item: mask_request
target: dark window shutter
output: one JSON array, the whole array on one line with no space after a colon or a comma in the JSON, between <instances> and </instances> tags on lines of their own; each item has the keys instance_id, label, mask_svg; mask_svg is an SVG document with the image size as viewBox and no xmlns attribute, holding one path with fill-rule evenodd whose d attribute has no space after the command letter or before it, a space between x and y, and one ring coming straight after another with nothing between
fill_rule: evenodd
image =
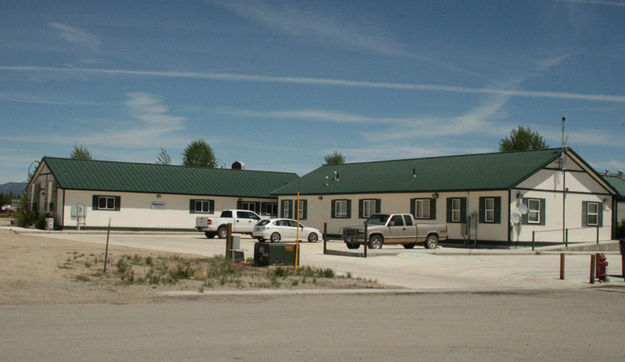
<instances>
[{"instance_id":1,"label":"dark window shutter","mask_svg":"<svg viewBox=\"0 0 625 362\"><path fill-rule=\"evenodd\" d=\"M121 197L119 196L115 196L115 209L113 210L118 211L120 210L121 202Z\"/></svg>"},{"instance_id":2,"label":"dark window shutter","mask_svg":"<svg viewBox=\"0 0 625 362\"><path fill-rule=\"evenodd\" d=\"M447 209L447 223L451 223L452 221L452 198L448 198L446 199Z\"/></svg>"},{"instance_id":3,"label":"dark window shutter","mask_svg":"<svg viewBox=\"0 0 625 362\"><path fill-rule=\"evenodd\" d=\"M280 208L279 217L284 217L284 209L285 201L287 200L281 200L280 204Z\"/></svg>"},{"instance_id":4,"label":"dark window shutter","mask_svg":"<svg viewBox=\"0 0 625 362\"><path fill-rule=\"evenodd\" d=\"M351 218L351 200L347 200L347 216L345 217L350 218Z\"/></svg>"},{"instance_id":5,"label":"dark window shutter","mask_svg":"<svg viewBox=\"0 0 625 362\"><path fill-rule=\"evenodd\" d=\"M410 211L413 217L416 217L416 200L417 199L413 198L411 199L410 200Z\"/></svg>"},{"instance_id":6,"label":"dark window shutter","mask_svg":"<svg viewBox=\"0 0 625 362\"><path fill-rule=\"evenodd\" d=\"M195 200L193 199L190 200L189 208L189 212L191 213L195 213Z\"/></svg>"},{"instance_id":7,"label":"dark window shutter","mask_svg":"<svg viewBox=\"0 0 625 362\"><path fill-rule=\"evenodd\" d=\"M528 224L528 214L529 212L526 213L521 215L522 217L522 224ZM528 199L524 199L526 198L522 199L522 204L525 205L526 208L528 208Z\"/></svg>"},{"instance_id":8,"label":"dark window shutter","mask_svg":"<svg viewBox=\"0 0 625 362\"><path fill-rule=\"evenodd\" d=\"M467 222L466 218L467 214L466 205L467 201L466 198L461 198L461 206L460 215L461 223L465 223Z\"/></svg>"},{"instance_id":9,"label":"dark window shutter","mask_svg":"<svg viewBox=\"0 0 625 362\"><path fill-rule=\"evenodd\" d=\"M381 211L381 199L374 199L376 200L376 204L375 211L376 213L380 213Z\"/></svg>"},{"instance_id":10,"label":"dark window shutter","mask_svg":"<svg viewBox=\"0 0 625 362\"><path fill-rule=\"evenodd\" d=\"M599 203L598 208L599 215L598 216L598 226L601 227L603 226L603 203Z\"/></svg>"},{"instance_id":11,"label":"dark window shutter","mask_svg":"<svg viewBox=\"0 0 625 362\"><path fill-rule=\"evenodd\" d=\"M586 201L582 201L582 226L584 227L588 225L587 223L588 213L588 202Z\"/></svg>"},{"instance_id":12,"label":"dark window shutter","mask_svg":"<svg viewBox=\"0 0 625 362\"><path fill-rule=\"evenodd\" d=\"M293 200L287 200L289 207L288 206L289 212L289 213L287 217L292 219L294 214L293 213Z\"/></svg>"},{"instance_id":13,"label":"dark window shutter","mask_svg":"<svg viewBox=\"0 0 625 362\"><path fill-rule=\"evenodd\" d=\"M484 223L485 221L485 211L486 197L480 197L479 200L479 223Z\"/></svg>"},{"instance_id":14,"label":"dark window shutter","mask_svg":"<svg viewBox=\"0 0 625 362\"><path fill-rule=\"evenodd\" d=\"M363 217L364 219L364 199L359 199L359 203L358 212L359 216L358 217L362 219Z\"/></svg>"},{"instance_id":15,"label":"dark window shutter","mask_svg":"<svg viewBox=\"0 0 625 362\"><path fill-rule=\"evenodd\" d=\"M92 208L93 210L97 210L99 209L98 202L98 195L93 195L92 198Z\"/></svg>"},{"instance_id":16,"label":"dark window shutter","mask_svg":"<svg viewBox=\"0 0 625 362\"><path fill-rule=\"evenodd\" d=\"M436 198L432 198L431 200L430 198L430 220L435 220L436 218L436 204L437 200Z\"/></svg>"},{"instance_id":17,"label":"dark window shutter","mask_svg":"<svg viewBox=\"0 0 625 362\"><path fill-rule=\"evenodd\" d=\"M540 225L545 225L546 220L545 219L546 211L545 209L546 203L545 199L540 199Z\"/></svg>"},{"instance_id":18,"label":"dark window shutter","mask_svg":"<svg viewBox=\"0 0 625 362\"><path fill-rule=\"evenodd\" d=\"M213 200L209 200L209 213L213 214L214 212L215 205L215 201Z\"/></svg>"},{"instance_id":19,"label":"dark window shutter","mask_svg":"<svg viewBox=\"0 0 625 362\"><path fill-rule=\"evenodd\" d=\"M494 223L499 224L501 223L501 197L496 197L494 201L495 201L495 203L494 208L495 206L494 213L495 213L494 218Z\"/></svg>"},{"instance_id":20,"label":"dark window shutter","mask_svg":"<svg viewBox=\"0 0 625 362\"><path fill-rule=\"evenodd\" d=\"M243 207L242 205L243 205L242 201L237 201L237 207L235 208L240 209L244 208Z\"/></svg>"},{"instance_id":21,"label":"dark window shutter","mask_svg":"<svg viewBox=\"0 0 625 362\"><path fill-rule=\"evenodd\" d=\"M299 201L303 204L301 205L303 210L302 215L302 219L305 220L307 219L307 200L301 200Z\"/></svg>"},{"instance_id":22,"label":"dark window shutter","mask_svg":"<svg viewBox=\"0 0 625 362\"><path fill-rule=\"evenodd\" d=\"M335 214L336 209L335 204L336 204L336 200L332 200L331 203L331 218L336 218L336 212Z\"/></svg>"},{"instance_id":23,"label":"dark window shutter","mask_svg":"<svg viewBox=\"0 0 625 362\"><path fill-rule=\"evenodd\" d=\"M261 202L255 202L255 212L259 214L260 216L261 212Z\"/></svg>"}]
</instances>

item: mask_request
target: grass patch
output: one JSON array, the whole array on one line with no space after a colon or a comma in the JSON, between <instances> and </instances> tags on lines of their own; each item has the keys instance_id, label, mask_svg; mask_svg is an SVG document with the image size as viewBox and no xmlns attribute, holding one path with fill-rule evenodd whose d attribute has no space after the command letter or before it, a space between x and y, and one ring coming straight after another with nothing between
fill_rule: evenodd
<instances>
[{"instance_id":1,"label":"grass patch","mask_svg":"<svg viewBox=\"0 0 625 362\"><path fill-rule=\"evenodd\" d=\"M111 282L123 285L143 285L155 287L162 285L178 285L182 288L191 288L201 292L212 289L236 288L308 288L316 286L329 287L336 285L344 285L338 287L350 287L344 280L364 282L360 279L351 279L351 272L338 278L333 269L304 266L297 268L284 266L266 267L257 267L244 264L235 264L220 256L205 258L188 258L177 256L142 256L137 254L116 256L108 256L107 272L103 274L104 254L97 255L71 252L58 264L58 268L71 270L73 280L82 282L107 283Z\"/></svg>"}]
</instances>

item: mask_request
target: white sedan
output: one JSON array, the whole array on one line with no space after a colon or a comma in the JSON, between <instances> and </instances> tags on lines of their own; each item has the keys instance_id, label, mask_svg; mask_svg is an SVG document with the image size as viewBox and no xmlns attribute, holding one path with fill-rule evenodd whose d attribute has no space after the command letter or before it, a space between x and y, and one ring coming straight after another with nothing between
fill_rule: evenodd
<instances>
[{"instance_id":1,"label":"white sedan","mask_svg":"<svg viewBox=\"0 0 625 362\"><path fill-rule=\"evenodd\" d=\"M297 237L298 225L297 221L290 219L272 219L270 220L261 220L254 228L252 236L261 241L268 240L272 242L277 242L284 239L289 240L296 240ZM316 228L308 227L299 224L299 234L300 240L305 239L309 242L317 242L322 236L321 232Z\"/></svg>"}]
</instances>

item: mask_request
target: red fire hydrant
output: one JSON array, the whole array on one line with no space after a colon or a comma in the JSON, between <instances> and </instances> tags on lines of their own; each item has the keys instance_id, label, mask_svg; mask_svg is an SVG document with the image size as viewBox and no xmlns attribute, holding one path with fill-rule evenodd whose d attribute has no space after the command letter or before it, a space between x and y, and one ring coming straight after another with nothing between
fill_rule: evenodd
<instances>
[{"instance_id":1,"label":"red fire hydrant","mask_svg":"<svg viewBox=\"0 0 625 362\"><path fill-rule=\"evenodd\" d=\"M608 265L608 262L606 257L605 254L601 253L597 255L597 265L596 269L597 279L598 279L603 282L607 280L607 274L606 270Z\"/></svg>"}]
</instances>

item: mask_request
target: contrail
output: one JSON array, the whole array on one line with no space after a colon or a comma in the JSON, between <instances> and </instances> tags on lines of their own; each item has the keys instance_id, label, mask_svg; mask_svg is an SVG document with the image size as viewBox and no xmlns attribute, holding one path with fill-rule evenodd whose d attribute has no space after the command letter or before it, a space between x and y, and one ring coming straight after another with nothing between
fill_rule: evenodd
<instances>
[{"instance_id":1,"label":"contrail","mask_svg":"<svg viewBox=\"0 0 625 362\"><path fill-rule=\"evenodd\" d=\"M400 90L412 90L480 94L489 94L520 97L564 99L590 101L625 103L625 96L619 95L590 94L548 91L531 91L465 87L459 86L428 84L396 83L386 82L358 81L339 79L300 77L290 77L255 75L231 73L193 72L158 71L125 70L121 69L75 68L42 67L37 66L0 66L0 71L43 72L100 74L171 78L204 79L227 81L295 84L342 87L391 89Z\"/></svg>"}]
</instances>

